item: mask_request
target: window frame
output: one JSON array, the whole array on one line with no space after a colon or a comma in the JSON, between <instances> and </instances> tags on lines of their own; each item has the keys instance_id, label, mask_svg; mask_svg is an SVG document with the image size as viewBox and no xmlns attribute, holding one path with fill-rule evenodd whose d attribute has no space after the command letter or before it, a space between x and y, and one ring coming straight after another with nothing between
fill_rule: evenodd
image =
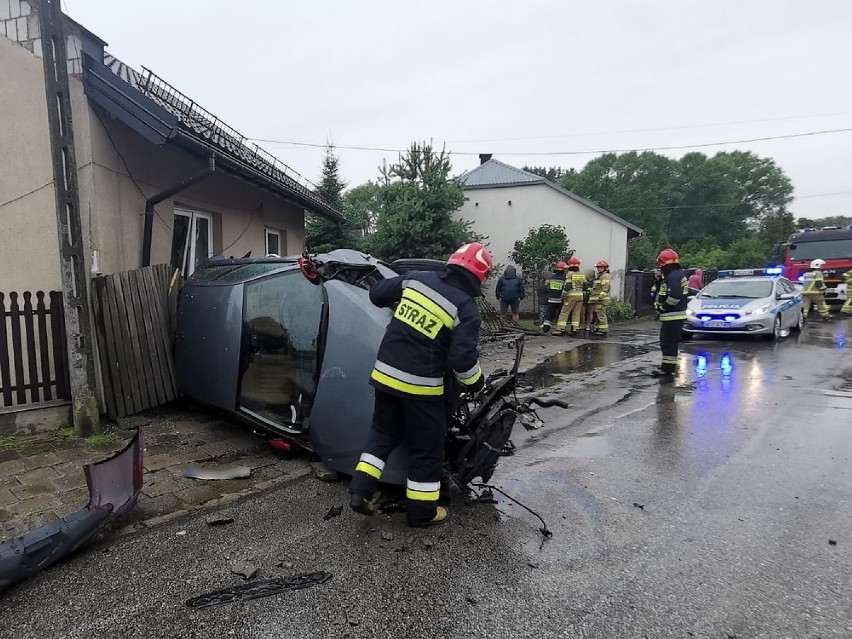
<instances>
[{"instance_id":1,"label":"window frame","mask_svg":"<svg viewBox=\"0 0 852 639\"><path fill-rule=\"evenodd\" d=\"M197 219L205 219L208 224L209 235L208 242L208 253L205 257L206 260L212 257L214 253L214 220L212 214L199 211L183 207L175 206L173 212L174 217L179 216L189 218L189 224L183 257L179 267L182 275L187 278L193 274L196 269L197 248L196 239L197 225L196 223Z\"/></svg>"},{"instance_id":2,"label":"window frame","mask_svg":"<svg viewBox=\"0 0 852 639\"><path fill-rule=\"evenodd\" d=\"M276 228L270 227L264 227L264 256L274 255L281 256L286 255L286 232ZM269 250L269 240L270 236L274 236L277 238L278 252L274 253Z\"/></svg>"}]
</instances>

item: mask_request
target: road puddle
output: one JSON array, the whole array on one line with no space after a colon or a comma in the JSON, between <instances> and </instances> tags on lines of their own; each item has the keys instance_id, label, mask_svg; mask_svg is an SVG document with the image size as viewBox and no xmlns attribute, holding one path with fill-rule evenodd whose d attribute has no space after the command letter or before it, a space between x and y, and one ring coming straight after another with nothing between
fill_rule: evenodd
<instances>
[{"instance_id":1,"label":"road puddle","mask_svg":"<svg viewBox=\"0 0 852 639\"><path fill-rule=\"evenodd\" d=\"M564 381L565 376L573 373L594 371L594 369L614 364L624 360L649 353L649 349L641 346L626 344L600 342L598 343L585 343L570 351L561 351L525 372L521 374L523 382L536 388L552 386Z\"/></svg>"}]
</instances>

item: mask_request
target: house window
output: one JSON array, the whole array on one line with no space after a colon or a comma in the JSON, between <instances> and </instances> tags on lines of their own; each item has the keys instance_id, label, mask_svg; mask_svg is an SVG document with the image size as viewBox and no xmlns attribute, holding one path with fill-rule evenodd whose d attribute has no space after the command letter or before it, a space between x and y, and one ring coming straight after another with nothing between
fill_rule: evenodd
<instances>
[{"instance_id":1,"label":"house window","mask_svg":"<svg viewBox=\"0 0 852 639\"><path fill-rule=\"evenodd\" d=\"M266 255L272 255L279 256L286 253L286 233L275 229L265 228L265 237Z\"/></svg>"},{"instance_id":2,"label":"house window","mask_svg":"<svg viewBox=\"0 0 852 639\"><path fill-rule=\"evenodd\" d=\"M180 269L184 277L190 276L200 264L211 257L213 253L213 221L211 215L190 210L175 208L174 213L173 233L171 257L171 266Z\"/></svg>"}]
</instances>

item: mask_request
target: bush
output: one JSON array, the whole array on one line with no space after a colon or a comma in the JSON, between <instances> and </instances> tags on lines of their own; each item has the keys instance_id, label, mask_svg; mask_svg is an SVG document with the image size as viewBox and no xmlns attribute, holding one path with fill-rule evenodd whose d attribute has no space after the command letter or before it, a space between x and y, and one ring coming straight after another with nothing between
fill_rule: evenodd
<instances>
[{"instance_id":1,"label":"bush","mask_svg":"<svg viewBox=\"0 0 852 639\"><path fill-rule=\"evenodd\" d=\"M633 307L629 303L619 300L612 300L607 307L607 315L610 322L615 323L626 321L636 317L636 313Z\"/></svg>"}]
</instances>

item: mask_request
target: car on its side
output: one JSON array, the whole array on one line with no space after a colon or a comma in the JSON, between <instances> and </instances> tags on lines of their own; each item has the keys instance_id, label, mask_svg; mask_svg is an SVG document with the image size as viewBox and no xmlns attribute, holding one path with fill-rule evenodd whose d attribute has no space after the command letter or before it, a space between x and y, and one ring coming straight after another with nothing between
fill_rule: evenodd
<instances>
[{"instance_id":1,"label":"car on its side","mask_svg":"<svg viewBox=\"0 0 852 639\"><path fill-rule=\"evenodd\" d=\"M789 279L778 275L775 269L746 269L719 272L719 277L701 290L688 304L683 331L685 338L700 334L761 335L776 341L789 329L798 331L803 327L804 321L802 294Z\"/></svg>"}]
</instances>

